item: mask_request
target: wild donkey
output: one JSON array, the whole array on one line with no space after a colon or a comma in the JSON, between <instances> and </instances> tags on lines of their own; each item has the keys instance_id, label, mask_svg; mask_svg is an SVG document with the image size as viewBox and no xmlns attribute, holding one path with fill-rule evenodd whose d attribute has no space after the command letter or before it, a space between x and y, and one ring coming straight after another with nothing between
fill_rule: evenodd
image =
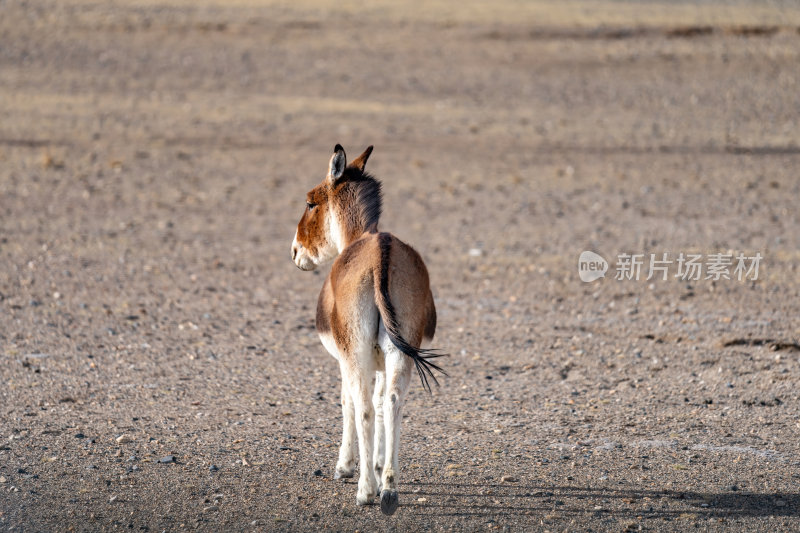
<instances>
[{"instance_id":1,"label":"wild donkey","mask_svg":"<svg viewBox=\"0 0 800 533\"><path fill-rule=\"evenodd\" d=\"M372 146L347 166L344 149L337 144L331 157L327 177L307 194L307 206L298 225L292 248L292 257L298 268L309 271L336 257L318 299L316 325L322 344L339 362L342 379L343 436L335 474L335 479L352 477L355 469L355 439L357 434L360 456L360 474L357 496L358 505L368 504L379 493L382 513L392 515L398 507L397 485L399 436L403 403L410 384L412 365L416 368L424 387L430 391L429 378L438 383L432 371L444 371L428 359L442 355L419 347L433 339L436 322L436 314L426 266L416 251L389 233L379 233L377 228L382 206L380 183L364 171Z\"/></svg>"}]
</instances>

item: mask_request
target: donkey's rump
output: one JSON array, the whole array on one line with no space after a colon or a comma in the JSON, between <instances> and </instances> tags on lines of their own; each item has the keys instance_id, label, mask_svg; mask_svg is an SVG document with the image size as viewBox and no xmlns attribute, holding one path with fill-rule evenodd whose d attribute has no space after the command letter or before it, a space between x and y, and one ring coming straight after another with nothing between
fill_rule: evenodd
<instances>
[{"instance_id":1,"label":"donkey's rump","mask_svg":"<svg viewBox=\"0 0 800 533\"><path fill-rule=\"evenodd\" d=\"M382 296L390 301L400 326L400 332L407 341L418 347L424 342L430 342L433 338L436 326L436 313L432 294L429 285L428 272L420 256L413 248L389 233L378 233L377 239L381 257L379 265L379 285Z\"/></svg>"},{"instance_id":2,"label":"donkey's rump","mask_svg":"<svg viewBox=\"0 0 800 533\"><path fill-rule=\"evenodd\" d=\"M434 335L436 323L436 314L426 268L419 254L412 248L388 233L378 233L377 239L380 256L374 275L376 301L382 321L393 344L402 352L413 360L423 386L430 391L429 378L438 383L433 371L443 372L442 368L428 360L442 355L429 350L420 349L423 341L430 342Z\"/></svg>"},{"instance_id":3,"label":"donkey's rump","mask_svg":"<svg viewBox=\"0 0 800 533\"><path fill-rule=\"evenodd\" d=\"M426 268L419 254L411 247L389 233L368 233L352 243L337 257L318 299L316 326L320 333L333 333L338 343L347 341L342 336L352 326L348 319L359 318L362 325L370 316L368 301L375 305L382 298L390 309L398 328L396 332L416 348L420 347L423 342L430 342L434 336L436 324L436 313ZM374 322L374 331L377 336L377 322Z\"/></svg>"}]
</instances>

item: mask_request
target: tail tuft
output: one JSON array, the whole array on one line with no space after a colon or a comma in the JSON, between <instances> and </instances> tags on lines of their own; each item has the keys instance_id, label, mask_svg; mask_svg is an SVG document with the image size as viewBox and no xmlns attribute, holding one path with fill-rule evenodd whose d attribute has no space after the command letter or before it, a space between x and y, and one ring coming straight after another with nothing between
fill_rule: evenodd
<instances>
[{"instance_id":1,"label":"tail tuft","mask_svg":"<svg viewBox=\"0 0 800 533\"><path fill-rule=\"evenodd\" d=\"M424 349L416 348L411 345L400 336L393 332L387 327L387 331L394 345L402 352L413 360L417 371L424 389L431 393L430 378L438 387L439 383L433 371L435 370L446 376L447 374L440 366L429 360L435 358L447 356L448 354L442 353L435 349Z\"/></svg>"}]
</instances>

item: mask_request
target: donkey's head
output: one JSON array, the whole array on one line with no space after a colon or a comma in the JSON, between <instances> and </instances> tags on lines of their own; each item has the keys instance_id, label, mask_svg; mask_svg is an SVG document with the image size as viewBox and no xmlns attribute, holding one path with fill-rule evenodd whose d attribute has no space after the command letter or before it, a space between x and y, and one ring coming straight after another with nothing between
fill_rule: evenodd
<instances>
[{"instance_id":1,"label":"donkey's head","mask_svg":"<svg viewBox=\"0 0 800 533\"><path fill-rule=\"evenodd\" d=\"M377 231L377 225L381 210L381 200L380 183L364 171L365 165L374 147L370 146L348 166L345 151L338 143L330 160L327 176L320 184L307 193L305 210L299 222L292 246L292 259L301 270L313 270L318 266L334 258L351 242L359 237L366 231Z\"/></svg>"}]
</instances>

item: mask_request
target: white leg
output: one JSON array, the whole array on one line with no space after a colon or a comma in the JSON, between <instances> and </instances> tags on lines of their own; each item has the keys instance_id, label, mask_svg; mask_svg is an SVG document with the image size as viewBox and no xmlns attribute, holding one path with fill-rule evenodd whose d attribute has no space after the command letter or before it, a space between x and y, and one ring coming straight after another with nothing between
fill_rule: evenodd
<instances>
[{"instance_id":1,"label":"white leg","mask_svg":"<svg viewBox=\"0 0 800 533\"><path fill-rule=\"evenodd\" d=\"M347 478L352 478L355 470L356 448L356 431L354 405L349 388L345 381L344 369L342 369L342 383L341 400L343 416L343 432L338 461L335 469L334 479Z\"/></svg>"},{"instance_id":2,"label":"white leg","mask_svg":"<svg viewBox=\"0 0 800 533\"><path fill-rule=\"evenodd\" d=\"M386 454L382 478L381 509L384 514L390 515L394 513L400 503L397 488L397 479L399 472L399 454L400 428L402 417L402 408L409 387L413 362L404 354L397 349L385 333L380 336L381 346L384 352L386 373L385 380L384 420L386 448Z\"/></svg>"},{"instance_id":3,"label":"white leg","mask_svg":"<svg viewBox=\"0 0 800 533\"><path fill-rule=\"evenodd\" d=\"M380 493L382 480L382 475L385 459L385 437L384 414L385 372L377 371L375 381L375 389L373 395L373 404L375 415L375 429L374 450L373 465L375 473L375 477L378 484L376 493Z\"/></svg>"},{"instance_id":4,"label":"white leg","mask_svg":"<svg viewBox=\"0 0 800 533\"><path fill-rule=\"evenodd\" d=\"M372 464L373 454L375 413L372 403L372 397L374 386L375 362L371 348L365 354L357 356L357 363L353 365L349 371L350 373L344 380L350 386L350 393L354 406L356 431L358 435L360 472L358 485L357 500L357 505L365 505L372 502L377 492L377 485Z\"/></svg>"}]
</instances>

